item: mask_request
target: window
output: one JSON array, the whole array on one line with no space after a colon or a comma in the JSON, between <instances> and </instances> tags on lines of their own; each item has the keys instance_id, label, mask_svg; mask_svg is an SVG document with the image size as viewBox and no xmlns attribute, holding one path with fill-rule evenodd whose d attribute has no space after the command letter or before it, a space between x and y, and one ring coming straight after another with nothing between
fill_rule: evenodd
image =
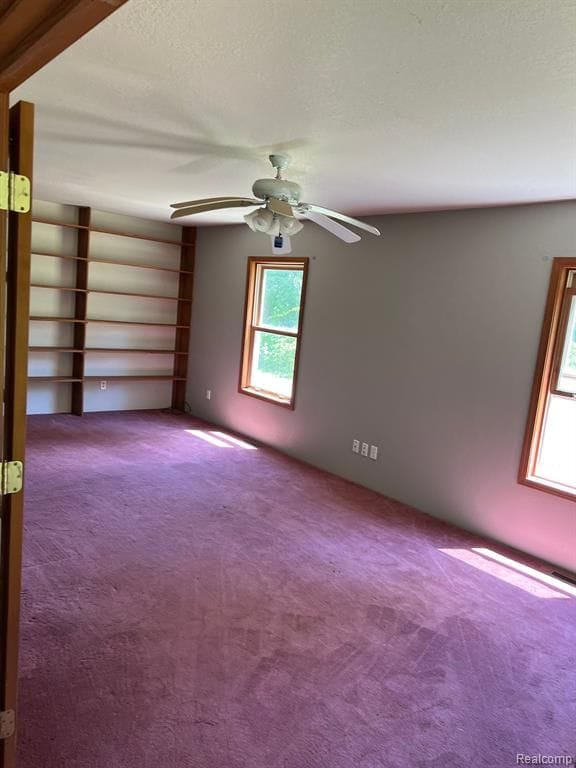
<instances>
[{"instance_id":1,"label":"window","mask_svg":"<svg viewBox=\"0 0 576 768\"><path fill-rule=\"evenodd\" d=\"M519 478L520 482L559 495L576 500L576 259L559 258L554 260L540 345Z\"/></svg>"},{"instance_id":2,"label":"window","mask_svg":"<svg viewBox=\"0 0 576 768\"><path fill-rule=\"evenodd\" d=\"M245 317L239 392L262 398L290 408L294 408L294 394L297 372L307 274L308 259L287 258L270 260L250 258L248 265Z\"/></svg>"}]
</instances>

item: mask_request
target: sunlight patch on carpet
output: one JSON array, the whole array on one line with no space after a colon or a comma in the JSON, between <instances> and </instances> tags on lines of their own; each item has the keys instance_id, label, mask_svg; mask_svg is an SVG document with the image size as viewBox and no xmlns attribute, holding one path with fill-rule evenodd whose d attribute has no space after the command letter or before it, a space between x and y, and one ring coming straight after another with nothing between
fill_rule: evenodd
<instances>
[{"instance_id":1,"label":"sunlight patch on carpet","mask_svg":"<svg viewBox=\"0 0 576 768\"><path fill-rule=\"evenodd\" d=\"M472 548L471 550L465 549L439 549L444 553L490 575L521 589L536 597L550 599L569 599L568 595L563 593L568 586L547 575L497 554L488 549L482 548Z\"/></svg>"}]
</instances>

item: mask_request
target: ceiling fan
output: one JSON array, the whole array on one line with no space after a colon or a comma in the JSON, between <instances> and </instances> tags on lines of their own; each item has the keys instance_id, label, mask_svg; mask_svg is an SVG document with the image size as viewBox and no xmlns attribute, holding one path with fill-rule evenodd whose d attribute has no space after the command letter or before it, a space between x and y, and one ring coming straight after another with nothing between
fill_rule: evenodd
<instances>
[{"instance_id":1,"label":"ceiling fan","mask_svg":"<svg viewBox=\"0 0 576 768\"><path fill-rule=\"evenodd\" d=\"M377 228L341 213L319 206L300 201L301 189L298 183L283 179L283 172L289 163L289 156L282 154L270 154L269 159L276 172L276 178L258 179L252 186L253 198L225 196L171 204L174 210L170 218L174 219L214 210L239 207L258 207L243 218L252 230L270 235L272 239L272 249L274 254L286 254L291 252L290 236L297 234L303 228L303 224L296 218L295 213L314 222L347 243L360 241L360 235L339 223L341 221L372 234L379 236L380 232Z\"/></svg>"}]
</instances>

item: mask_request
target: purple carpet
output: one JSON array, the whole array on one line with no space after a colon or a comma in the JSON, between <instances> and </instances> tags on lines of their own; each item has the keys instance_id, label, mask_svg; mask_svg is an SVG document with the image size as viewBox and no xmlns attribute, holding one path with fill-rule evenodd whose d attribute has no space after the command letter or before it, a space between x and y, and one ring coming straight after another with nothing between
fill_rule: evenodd
<instances>
[{"instance_id":1,"label":"purple carpet","mask_svg":"<svg viewBox=\"0 0 576 768\"><path fill-rule=\"evenodd\" d=\"M218 429L188 417L156 412L45 416L30 418L21 667L20 768L468 768L506 768L517 765L517 755L576 755L576 590L540 576L532 562L357 486L259 446L254 450L212 432Z\"/></svg>"}]
</instances>

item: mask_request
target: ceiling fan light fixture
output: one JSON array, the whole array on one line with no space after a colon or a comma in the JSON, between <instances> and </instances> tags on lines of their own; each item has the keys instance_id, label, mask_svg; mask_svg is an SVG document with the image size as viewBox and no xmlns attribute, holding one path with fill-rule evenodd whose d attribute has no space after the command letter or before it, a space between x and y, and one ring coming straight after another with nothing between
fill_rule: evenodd
<instances>
[{"instance_id":1,"label":"ceiling fan light fixture","mask_svg":"<svg viewBox=\"0 0 576 768\"><path fill-rule=\"evenodd\" d=\"M252 231L266 233L270 232L274 219L273 213L265 207L256 210L245 216L244 219Z\"/></svg>"},{"instance_id":2,"label":"ceiling fan light fixture","mask_svg":"<svg viewBox=\"0 0 576 768\"><path fill-rule=\"evenodd\" d=\"M288 236L292 236L298 233L303 229L304 225L300 221L295 218L289 218L283 217L280 223L280 234Z\"/></svg>"},{"instance_id":3,"label":"ceiling fan light fixture","mask_svg":"<svg viewBox=\"0 0 576 768\"><path fill-rule=\"evenodd\" d=\"M276 238L281 236L281 222L279 217L275 216L274 215L272 223L270 227L267 232L267 233Z\"/></svg>"}]
</instances>

